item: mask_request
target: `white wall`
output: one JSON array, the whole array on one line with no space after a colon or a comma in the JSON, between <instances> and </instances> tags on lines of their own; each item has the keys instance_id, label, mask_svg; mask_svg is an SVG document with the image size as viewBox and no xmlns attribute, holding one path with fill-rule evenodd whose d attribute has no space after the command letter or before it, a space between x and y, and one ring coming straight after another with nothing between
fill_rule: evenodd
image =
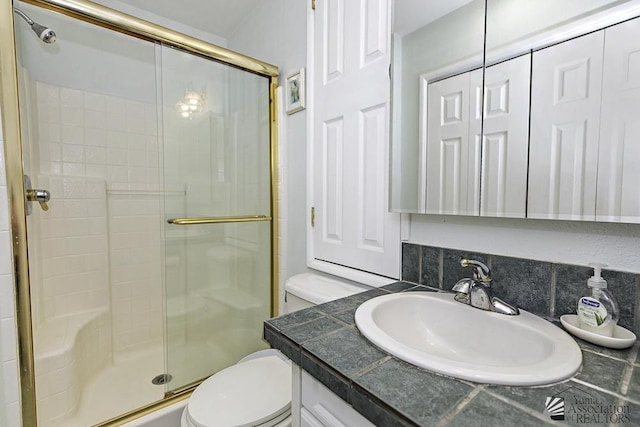
<instances>
[{"instance_id":1,"label":"white wall","mask_svg":"<svg viewBox=\"0 0 640 427\"><path fill-rule=\"evenodd\" d=\"M640 273L640 258L638 252L640 245L640 226L633 224L614 224L572 221L534 220L424 215L411 215L411 233L409 242L419 244L458 249L545 261L581 265L586 265L591 262L601 262L607 264L609 269Z\"/></svg>"},{"instance_id":2,"label":"white wall","mask_svg":"<svg viewBox=\"0 0 640 427\"><path fill-rule=\"evenodd\" d=\"M229 48L278 66L280 70L279 85L283 85L287 77L306 65L306 12L309 2L299 0L275 0L267 2L261 2L260 6L250 15L229 40ZM280 194L282 202L282 209L280 213L281 237L281 284L288 277L306 270L306 187L307 183L306 162L306 110L290 115L285 115L280 125L281 177Z\"/></svg>"},{"instance_id":3,"label":"white wall","mask_svg":"<svg viewBox=\"0 0 640 427\"><path fill-rule=\"evenodd\" d=\"M227 46L227 40L223 37L216 34L216 28L211 28L209 33L196 28L172 20L167 18L138 8L132 5L130 1L126 2L121 0L92 0L96 3L98 3L104 6L118 10L165 27L223 47Z\"/></svg>"}]
</instances>

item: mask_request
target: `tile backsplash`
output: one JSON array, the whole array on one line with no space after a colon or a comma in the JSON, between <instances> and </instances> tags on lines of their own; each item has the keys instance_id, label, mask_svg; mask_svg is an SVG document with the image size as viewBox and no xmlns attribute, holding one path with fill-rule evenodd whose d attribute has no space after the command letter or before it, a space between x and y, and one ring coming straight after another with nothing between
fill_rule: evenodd
<instances>
[{"instance_id":1,"label":"tile backsplash","mask_svg":"<svg viewBox=\"0 0 640 427\"><path fill-rule=\"evenodd\" d=\"M559 318L562 314L575 314L577 301L586 289L586 282L593 273L593 269L587 266L571 265L517 258L452 249L403 243L402 252L402 280L449 291L458 280L472 275L471 269L461 267L459 261L463 258L474 259L485 263L492 271L494 295L520 308L544 317ZM602 275L607 281L609 290L613 293L620 307L620 318L618 324L636 333L640 330L639 302L640 292L640 274L603 269Z\"/></svg>"}]
</instances>

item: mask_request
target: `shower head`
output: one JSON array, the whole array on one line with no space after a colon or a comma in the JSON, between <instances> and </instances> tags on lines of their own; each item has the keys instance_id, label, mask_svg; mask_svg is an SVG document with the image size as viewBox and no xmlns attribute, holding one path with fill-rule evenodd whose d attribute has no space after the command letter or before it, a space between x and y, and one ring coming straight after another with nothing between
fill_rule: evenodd
<instances>
[{"instance_id":1,"label":"shower head","mask_svg":"<svg viewBox=\"0 0 640 427\"><path fill-rule=\"evenodd\" d=\"M42 41L49 44L56 42L56 33L51 29L35 22L30 18L20 9L14 8L14 12L24 19L31 27L31 28Z\"/></svg>"},{"instance_id":2,"label":"shower head","mask_svg":"<svg viewBox=\"0 0 640 427\"><path fill-rule=\"evenodd\" d=\"M56 42L56 33L50 28L45 27L39 24L34 22L31 26L32 29L38 36L43 42L50 44Z\"/></svg>"}]
</instances>

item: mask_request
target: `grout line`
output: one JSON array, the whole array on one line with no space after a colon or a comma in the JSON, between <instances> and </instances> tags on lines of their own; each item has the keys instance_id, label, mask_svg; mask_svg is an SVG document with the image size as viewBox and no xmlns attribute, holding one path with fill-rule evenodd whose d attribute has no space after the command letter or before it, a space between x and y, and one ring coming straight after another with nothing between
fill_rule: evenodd
<instances>
[{"instance_id":1,"label":"grout line","mask_svg":"<svg viewBox=\"0 0 640 427\"><path fill-rule=\"evenodd\" d=\"M636 341L632 349L629 353L627 360L629 363L634 364L637 362L637 357L640 350L640 341Z\"/></svg>"},{"instance_id":2,"label":"grout line","mask_svg":"<svg viewBox=\"0 0 640 427\"><path fill-rule=\"evenodd\" d=\"M636 342L633 347L628 356L627 361L628 363L623 373L621 382L619 390L621 394L626 396L630 385L633 374L634 368L633 362L635 361L637 356L639 347L638 347L640 343Z\"/></svg>"},{"instance_id":3,"label":"grout line","mask_svg":"<svg viewBox=\"0 0 640 427\"><path fill-rule=\"evenodd\" d=\"M556 301L557 279L557 267L555 263L551 263L551 275L550 290L549 309L550 317L555 318L556 314Z\"/></svg>"},{"instance_id":4,"label":"grout line","mask_svg":"<svg viewBox=\"0 0 640 427\"><path fill-rule=\"evenodd\" d=\"M436 423L434 427L443 427L450 423L456 415L460 413L484 388L484 386L477 386L453 408L442 418Z\"/></svg>"},{"instance_id":5,"label":"grout line","mask_svg":"<svg viewBox=\"0 0 640 427\"><path fill-rule=\"evenodd\" d=\"M634 324L635 331L640 331L640 274L639 274L637 275L636 276L636 302L635 300L636 306Z\"/></svg>"},{"instance_id":6,"label":"grout line","mask_svg":"<svg viewBox=\"0 0 640 427\"><path fill-rule=\"evenodd\" d=\"M423 246L419 244L418 259L418 284L423 284Z\"/></svg>"},{"instance_id":7,"label":"grout line","mask_svg":"<svg viewBox=\"0 0 640 427\"><path fill-rule=\"evenodd\" d=\"M609 359L622 362L629 363L629 360L628 360L630 356L627 356L627 358L617 357L609 354L598 352L598 349L587 348L580 346L580 349L584 352L592 353L593 354ZM633 345L637 345L640 341L635 344Z\"/></svg>"},{"instance_id":8,"label":"grout line","mask_svg":"<svg viewBox=\"0 0 640 427\"><path fill-rule=\"evenodd\" d=\"M627 364L624 370L621 381L619 389L620 394L625 395L627 394L633 372L634 369L632 364Z\"/></svg>"},{"instance_id":9,"label":"grout line","mask_svg":"<svg viewBox=\"0 0 640 427\"><path fill-rule=\"evenodd\" d=\"M334 316L333 314L339 314L351 310L349 309L346 310L331 314L327 314L326 318L327 317L345 326L352 326L352 324L346 322Z\"/></svg>"},{"instance_id":10,"label":"grout line","mask_svg":"<svg viewBox=\"0 0 640 427\"><path fill-rule=\"evenodd\" d=\"M275 329L282 333L292 331L290 330L296 329L300 326L304 326L321 319L329 316L329 314L322 311L314 308L315 311L321 315L312 319L290 325L283 329L278 328L273 325L270 325Z\"/></svg>"},{"instance_id":11,"label":"grout line","mask_svg":"<svg viewBox=\"0 0 640 427\"><path fill-rule=\"evenodd\" d=\"M355 325L347 325L342 327L328 332L323 334L318 335L303 341L299 341L295 340L288 335L287 336L285 332L281 332L287 339L291 341L302 349L304 345L316 340L337 334L338 333L343 332L347 329L351 328L355 328Z\"/></svg>"},{"instance_id":12,"label":"grout line","mask_svg":"<svg viewBox=\"0 0 640 427\"><path fill-rule=\"evenodd\" d=\"M353 374L348 377L350 381L352 381L359 377L364 375L367 373L383 364L392 359L392 356L388 355L380 359L368 366Z\"/></svg>"},{"instance_id":13,"label":"grout line","mask_svg":"<svg viewBox=\"0 0 640 427\"><path fill-rule=\"evenodd\" d=\"M600 392L632 403L640 406L640 400L636 400L620 394L620 393L607 390L601 387L576 378L572 378L571 381Z\"/></svg>"},{"instance_id":14,"label":"grout line","mask_svg":"<svg viewBox=\"0 0 640 427\"><path fill-rule=\"evenodd\" d=\"M512 400L506 397L493 392L488 390L485 390L486 393L495 398L528 414L538 419L546 422L550 422L550 418L545 417L542 413L531 408L518 402Z\"/></svg>"},{"instance_id":15,"label":"grout line","mask_svg":"<svg viewBox=\"0 0 640 427\"><path fill-rule=\"evenodd\" d=\"M440 289L444 289L443 285L444 265L443 267L444 261L444 250L441 248L439 248L438 253L438 288Z\"/></svg>"}]
</instances>

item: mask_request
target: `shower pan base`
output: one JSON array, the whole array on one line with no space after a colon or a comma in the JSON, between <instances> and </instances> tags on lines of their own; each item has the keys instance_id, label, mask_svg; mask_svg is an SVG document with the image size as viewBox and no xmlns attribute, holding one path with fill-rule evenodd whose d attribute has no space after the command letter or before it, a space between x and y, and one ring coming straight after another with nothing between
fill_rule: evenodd
<instances>
[{"instance_id":1,"label":"shower pan base","mask_svg":"<svg viewBox=\"0 0 640 427\"><path fill-rule=\"evenodd\" d=\"M117 364L111 364L99 372L84 386L80 403L76 413L64 420L64 426L69 427L84 427L106 421L112 417L114 413L125 413L159 400L164 398L164 385L154 385L148 380L164 369L163 350L162 346L156 346L145 349L120 360ZM132 378L145 378L147 381L131 381ZM61 425L59 420L57 424L43 425L47 427L57 425Z\"/></svg>"}]
</instances>

